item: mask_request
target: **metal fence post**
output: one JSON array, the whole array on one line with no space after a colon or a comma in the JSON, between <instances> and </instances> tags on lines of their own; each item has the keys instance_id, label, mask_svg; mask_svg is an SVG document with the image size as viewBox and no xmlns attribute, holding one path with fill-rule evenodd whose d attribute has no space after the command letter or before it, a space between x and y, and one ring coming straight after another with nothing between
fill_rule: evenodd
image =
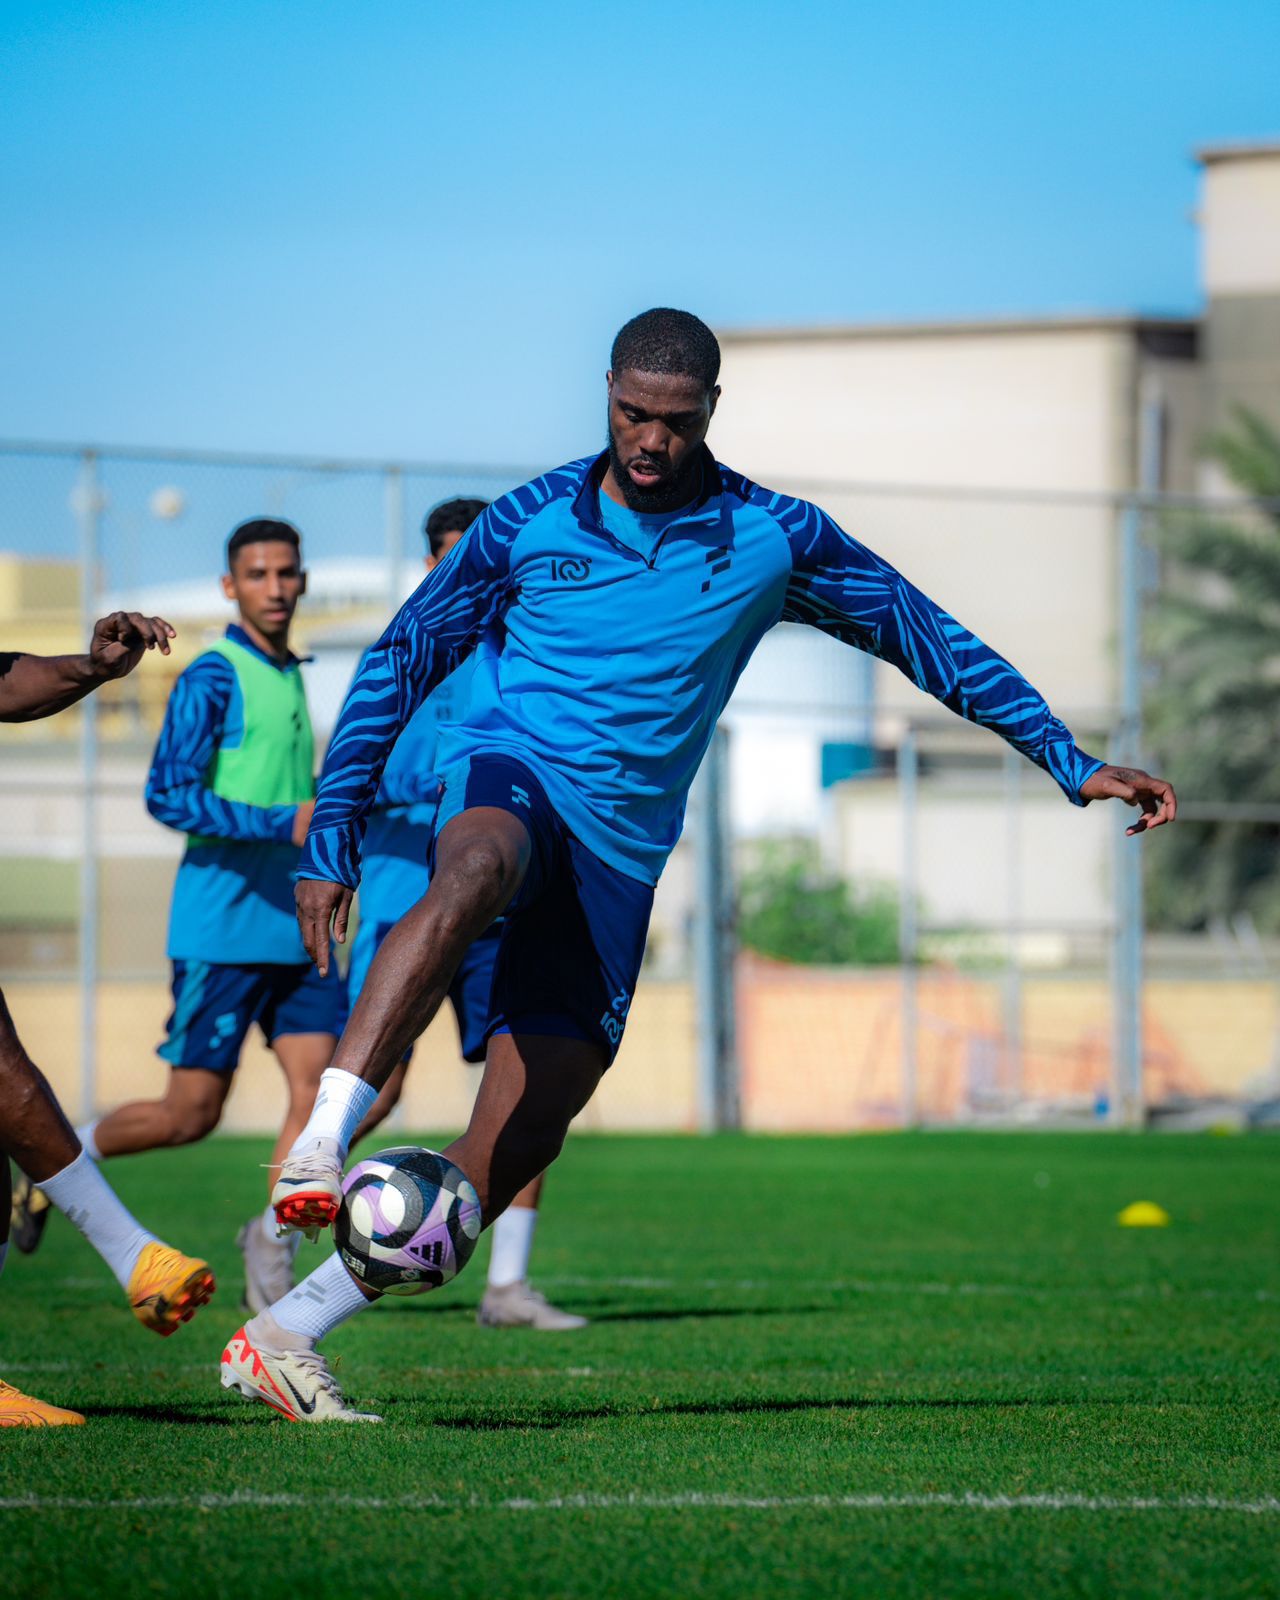
<instances>
[{"instance_id":1,"label":"metal fence post","mask_svg":"<svg viewBox=\"0 0 1280 1600\"><path fill-rule=\"evenodd\" d=\"M904 1127L912 1127L918 1122L918 940L917 847L919 752L916 732L908 725L898 751L901 816L901 868L899 892L899 943L902 987L901 1024L902 1119Z\"/></svg>"},{"instance_id":2,"label":"metal fence post","mask_svg":"<svg viewBox=\"0 0 1280 1600\"><path fill-rule=\"evenodd\" d=\"M98 727L96 695L90 694L80 702L81 727L80 746L81 824L79 891L80 1023L80 1113L85 1120L96 1111L96 1053L99 928L99 884L97 842ZM96 452L87 449L81 456L80 479L75 499L80 527L80 589L81 637L88 641L99 611L102 500Z\"/></svg>"},{"instance_id":3,"label":"metal fence post","mask_svg":"<svg viewBox=\"0 0 1280 1600\"><path fill-rule=\"evenodd\" d=\"M1024 758L1013 747L1006 746L1003 759L1006 825L1006 916L1008 927L1006 943L1006 963L1003 988L1004 1032L1008 1082L1003 1087L1020 1101L1024 1085L1022 1018L1021 929L1022 916L1021 847L1022 770Z\"/></svg>"},{"instance_id":4,"label":"metal fence post","mask_svg":"<svg viewBox=\"0 0 1280 1600\"><path fill-rule=\"evenodd\" d=\"M1142 759L1143 621L1142 523L1146 512L1144 497L1158 492L1162 473L1164 401L1157 379L1147 374L1140 387L1138 430L1138 492L1125 500L1120 515L1118 562L1119 604L1117 610L1120 717L1113 741L1113 761L1121 765L1138 765ZM1124 828L1133 820L1130 812L1120 817L1114 831L1115 928L1112 967L1113 1009L1113 1057L1110 1122L1121 1127L1141 1126L1144 1116L1143 1055L1144 920L1141 843L1125 837Z\"/></svg>"},{"instance_id":5,"label":"metal fence post","mask_svg":"<svg viewBox=\"0 0 1280 1600\"><path fill-rule=\"evenodd\" d=\"M698 1119L702 1132L719 1131L741 1127L741 1112L736 1043L736 1002L734 976L734 893L729 814L728 732L717 728L699 776L694 832L696 897L694 916L694 952L698 1042Z\"/></svg>"},{"instance_id":6,"label":"metal fence post","mask_svg":"<svg viewBox=\"0 0 1280 1600\"><path fill-rule=\"evenodd\" d=\"M387 466L384 477L384 516L385 550L388 570L387 583L389 614L394 615L399 609L403 598L402 589L405 548L404 531L404 495L403 474L399 466Z\"/></svg>"}]
</instances>

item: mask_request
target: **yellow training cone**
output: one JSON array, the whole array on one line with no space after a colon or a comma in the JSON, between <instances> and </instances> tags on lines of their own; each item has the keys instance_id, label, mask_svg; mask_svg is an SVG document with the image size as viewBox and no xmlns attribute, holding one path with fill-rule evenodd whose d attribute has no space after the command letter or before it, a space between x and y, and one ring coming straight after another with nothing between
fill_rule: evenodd
<instances>
[{"instance_id":1,"label":"yellow training cone","mask_svg":"<svg viewBox=\"0 0 1280 1600\"><path fill-rule=\"evenodd\" d=\"M1119 1225L1129 1227L1149 1227L1168 1226L1171 1220L1169 1213L1157 1204L1149 1201L1138 1201L1129 1205L1119 1212L1116 1220Z\"/></svg>"}]
</instances>

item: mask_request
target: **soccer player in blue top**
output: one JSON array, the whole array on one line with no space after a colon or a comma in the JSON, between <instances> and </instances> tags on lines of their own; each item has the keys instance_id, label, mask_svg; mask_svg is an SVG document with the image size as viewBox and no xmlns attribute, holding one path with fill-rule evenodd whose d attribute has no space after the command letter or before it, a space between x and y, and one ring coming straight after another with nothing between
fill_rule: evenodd
<instances>
[{"instance_id":1,"label":"soccer player in blue top","mask_svg":"<svg viewBox=\"0 0 1280 1600\"><path fill-rule=\"evenodd\" d=\"M78 1131L93 1160L198 1141L217 1127L247 1033L256 1022L284 1069L289 1103L272 1161L278 1166L305 1121L340 1030L345 998L336 970L316 971L303 947L293 910L293 878L315 795L313 737L298 659L289 648L289 629L306 585L298 531L288 522L260 517L239 525L228 539L223 590L238 608L239 621L182 672L170 697L147 783L147 808L159 821L188 835L171 902L168 949L173 971L173 1009L159 1054L171 1067L164 1095L123 1105ZM279 1239L270 1207L240 1229L248 1307L258 1310L292 1286L293 1239Z\"/></svg>"},{"instance_id":2,"label":"soccer player in blue top","mask_svg":"<svg viewBox=\"0 0 1280 1600\"><path fill-rule=\"evenodd\" d=\"M347 978L349 1001L354 1005L374 957L387 933L427 891L434 822L441 791L435 768L442 727L460 721L466 709L476 657L471 654L423 702L399 736L385 765L364 841L358 925ZM482 1327L532 1327L541 1331L570 1331L586 1326L586 1319L550 1304L527 1280L543 1178L539 1175L519 1193L494 1225L487 1286L476 1316ZM502 923L495 923L470 944L448 989L463 1057L470 1064L484 1061L489 1007ZM424 521L427 572L452 550L488 503L474 498L453 498L435 506ZM409 1056L394 1069L356 1135L356 1142L373 1132L399 1101Z\"/></svg>"},{"instance_id":3,"label":"soccer player in blue top","mask_svg":"<svg viewBox=\"0 0 1280 1600\"><path fill-rule=\"evenodd\" d=\"M612 1060L626 1025L657 878L681 830L688 789L735 683L761 636L778 621L804 622L892 663L951 710L998 733L1051 775L1072 803L1117 797L1142 810L1131 834L1172 822L1177 803L1166 781L1090 757L1014 668L812 504L765 489L717 462L704 443L718 398L719 350L711 330L690 314L660 308L635 317L616 336L608 379L608 449L558 469L494 502L393 619L353 685L329 748L296 887L300 928L321 973L331 970L331 936L341 941L360 872L362 833L390 747L423 698L473 651L477 659L468 714L443 735L437 764L443 787L430 889L383 941L306 1126L284 1165L273 1198L282 1222L312 1228L335 1217L349 1139L399 1058L440 1006L468 945L503 914L484 1075L469 1127L445 1152L477 1188L487 1225L557 1156L567 1129ZM296 1290L237 1332L224 1351L223 1382L297 1417L350 1416L315 1343L370 1298L334 1255ZM290 1382L323 1399L309 1412L278 1399Z\"/></svg>"}]
</instances>

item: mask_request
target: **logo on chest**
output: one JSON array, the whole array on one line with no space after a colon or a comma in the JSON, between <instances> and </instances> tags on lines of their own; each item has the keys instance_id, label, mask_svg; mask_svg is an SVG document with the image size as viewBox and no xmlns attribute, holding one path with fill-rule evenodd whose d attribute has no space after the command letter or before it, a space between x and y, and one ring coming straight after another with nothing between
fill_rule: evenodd
<instances>
[{"instance_id":1,"label":"logo on chest","mask_svg":"<svg viewBox=\"0 0 1280 1600\"><path fill-rule=\"evenodd\" d=\"M591 558L587 557L553 556L551 560L551 573L553 581L569 583L581 583L590 576Z\"/></svg>"},{"instance_id":2,"label":"logo on chest","mask_svg":"<svg viewBox=\"0 0 1280 1600\"><path fill-rule=\"evenodd\" d=\"M710 590L713 580L728 570L732 561L732 553L728 545L709 550L705 558L705 564L709 569L701 586L701 591L704 595Z\"/></svg>"}]
</instances>

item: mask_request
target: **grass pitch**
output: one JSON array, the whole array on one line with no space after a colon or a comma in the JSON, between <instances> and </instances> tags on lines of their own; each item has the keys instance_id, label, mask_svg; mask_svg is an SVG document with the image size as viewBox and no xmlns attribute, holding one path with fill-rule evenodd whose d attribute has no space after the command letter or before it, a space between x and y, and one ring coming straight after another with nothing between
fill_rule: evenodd
<instances>
[{"instance_id":1,"label":"grass pitch","mask_svg":"<svg viewBox=\"0 0 1280 1600\"><path fill-rule=\"evenodd\" d=\"M326 1344L352 1401L384 1411L382 1428L298 1427L217 1388L216 1357L238 1320L237 1225L261 1203L265 1143L234 1139L110 1165L111 1179L149 1225L213 1262L221 1284L213 1305L166 1343L135 1325L96 1255L56 1216L37 1258L13 1260L0 1285L0 1375L90 1415L86 1429L0 1433L0 1566L13 1596L576 1596L933 1595L1238 1596L1280 1594L1280 1229L1280 1139L1249 1138L942 1134L848 1138L577 1138L550 1180L534 1278L559 1301L594 1318L589 1330L561 1335L479 1330L472 1320L486 1255L443 1292L373 1307ZM1121 1230L1113 1217L1133 1199L1156 1199L1173 1214L1169 1229Z\"/></svg>"}]
</instances>

